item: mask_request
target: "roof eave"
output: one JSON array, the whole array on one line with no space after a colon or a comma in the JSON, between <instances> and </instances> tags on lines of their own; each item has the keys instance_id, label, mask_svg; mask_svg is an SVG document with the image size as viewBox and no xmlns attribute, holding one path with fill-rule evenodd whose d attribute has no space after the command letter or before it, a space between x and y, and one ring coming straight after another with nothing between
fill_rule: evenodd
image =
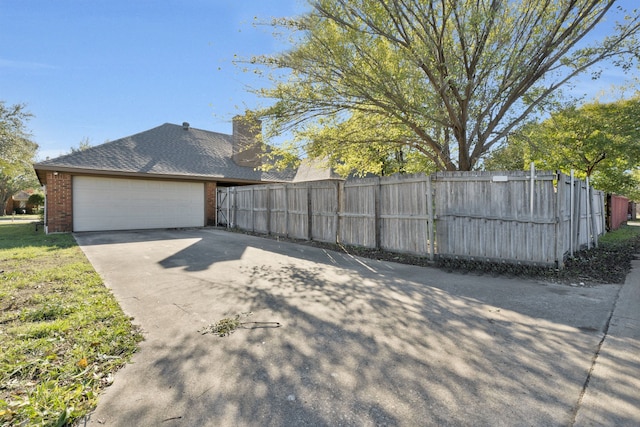
<instances>
[{"instance_id":1,"label":"roof eave","mask_svg":"<svg viewBox=\"0 0 640 427\"><path fill-rule=\"evenodd\" d=\"M240 178L226 177L222 176L183 174L156 174L145 172L122 171L112 170L101 170L86 168L79 168L64 166L34 164L33 166L39 180L42 185L46 184L46 180L43 173L48 171L53 172L63 172L78 175L124 177L147 179L177 180L192 181L207 181L225 183L236 183L245 185L252 184L279 183L285 183L291 181L283 180L249 180Z\"/></svg>"}]
</instances>

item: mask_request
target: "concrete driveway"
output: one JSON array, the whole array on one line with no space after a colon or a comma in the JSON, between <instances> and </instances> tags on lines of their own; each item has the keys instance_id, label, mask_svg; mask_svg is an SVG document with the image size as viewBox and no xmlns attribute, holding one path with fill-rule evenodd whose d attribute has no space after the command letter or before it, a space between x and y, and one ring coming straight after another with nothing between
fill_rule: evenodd
<instances>
[{"instance_id":1,"label":"concrete driveway","mask_svg":"<svg viewBox=\"0 0 640 427\"><path fill-rule=\"evenodd\" d=\"M142 426L289 426L546 425L599 424L595 415L581 415L588 381L621 286L576 287L485 276L449 274L439 270L357 258L342 253L211 229L76 234L78 243L123 307L143 329L146 339L131 363L117 373L114 382L100 398L97 410L85 421L85 425ZM279 323L283 326L252 324L226 337L198 333L204 326L246 311L254 313L246 321ZM607 405L596 411L602 421L612 417L623 424L637 424L637 411ZM637 373L637 361L626 361L627 375ZM625 388L622 398L633 403Z\"/></svg>"}]
</instances>

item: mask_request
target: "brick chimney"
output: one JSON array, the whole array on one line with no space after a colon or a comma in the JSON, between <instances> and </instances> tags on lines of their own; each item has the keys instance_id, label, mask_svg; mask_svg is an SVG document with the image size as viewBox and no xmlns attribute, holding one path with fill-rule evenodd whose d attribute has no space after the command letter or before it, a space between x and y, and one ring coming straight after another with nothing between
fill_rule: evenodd
<instances>
[{"instance_id":1,"label":"brick chimney","mask_svg":"<svg viewBox=\"0 0 640 427\"><path fill-rule=\"evenodd\" d=\"M240 166L256 168L262 166L262 144L260 136L262 129L262 122L258 119L250 117L237 115L232 119L233 127L233 132L232 136L233 144L233 151L232 158L235 163Z\"/></svg>"}]
</instances>

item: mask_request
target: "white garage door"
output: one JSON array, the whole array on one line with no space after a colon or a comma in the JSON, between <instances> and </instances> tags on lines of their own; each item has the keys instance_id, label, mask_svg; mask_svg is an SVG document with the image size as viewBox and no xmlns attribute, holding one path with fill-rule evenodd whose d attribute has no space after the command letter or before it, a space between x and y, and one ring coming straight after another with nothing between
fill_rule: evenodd
<instances>
[{"instance_id":1,"label":"white garage door","mask_svg":"<svg viewBox=\"0 0 640 427\"><path fill-rule=\"evenodd\" d=\"M198 183L111 178L87 177L75 176L73 180L73 231L94 231L163 228L192 227L204 226L205 218L204 184Z\"/></svg>"}]
</instances>

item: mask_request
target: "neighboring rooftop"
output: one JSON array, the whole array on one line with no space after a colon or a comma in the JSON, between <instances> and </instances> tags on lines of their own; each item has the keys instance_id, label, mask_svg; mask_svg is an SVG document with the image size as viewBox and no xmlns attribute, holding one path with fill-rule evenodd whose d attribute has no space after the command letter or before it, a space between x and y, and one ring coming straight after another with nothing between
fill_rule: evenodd
<instances>
[{"instance_id":1,"label":"neighboring rooftop","mask_svg":"<svg viewBox=\"0 0 640 427\"><path fill-rule=\"evenodd\" d=\"M329 167L326 160L303 159L292 182L303 182L327 180L340 180L344 179Z\"/></svg>"}]
</instances>

